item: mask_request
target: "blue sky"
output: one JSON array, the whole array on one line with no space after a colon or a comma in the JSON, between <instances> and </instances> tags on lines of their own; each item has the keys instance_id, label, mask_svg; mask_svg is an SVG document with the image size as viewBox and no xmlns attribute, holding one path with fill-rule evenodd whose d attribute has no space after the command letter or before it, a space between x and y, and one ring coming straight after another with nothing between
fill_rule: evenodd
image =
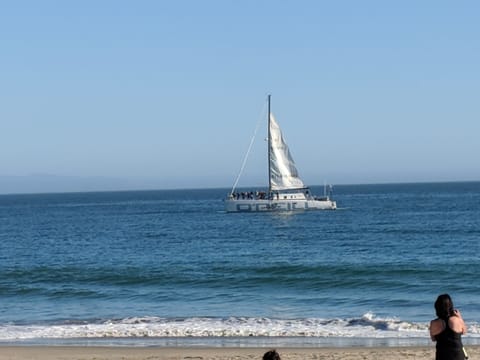
<instances>
[{"instance_id":1,"label":"blue sky","mask_svg":"<svg viewBox=\"0 0 480 360\"><path fill-rule=\"evenodd\" d=\"M0 177L16 179L34 174L56 175L57 179L99 179L98 188L168 188L230 187L234 182L268 93L272 93L272 107L306 184L330 184L435 181L480 180L479 160L480 28L478 21L480 3L473 1L261 1L42 1L3 2L0 6ZM239 185L261 185L266 183L265 144L260 141Z\"/></svg>"}]
</instances>

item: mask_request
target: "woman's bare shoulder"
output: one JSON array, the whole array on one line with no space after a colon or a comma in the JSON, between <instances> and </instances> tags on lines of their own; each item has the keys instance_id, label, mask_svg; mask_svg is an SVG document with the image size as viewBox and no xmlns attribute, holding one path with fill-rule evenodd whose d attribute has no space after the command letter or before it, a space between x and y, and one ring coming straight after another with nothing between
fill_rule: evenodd
<instances>
[{"instance_id":1,"label":"woman's bare shoulder","mask_svg":"<svg viewBox=\"0 0 480 360\"><path fill-rule=\"evenodd\" d=\"M434 336L440 334L445 328L445 324L444 320L438 318L433 320L430 323L430 332L431 336Z\"/></svg>"},{"instance_id":2,"label":"woman's bare shoulder","mask_svg":"<svg viewBox=\"0 0 480 360\"><path fill-rule=\"evenodd\" d=\"M449 318L449 327L454 331L458 333L466 333L466 327L464 322L462 318L461 317L453 316Z\"/></svg>"}]
</instances>

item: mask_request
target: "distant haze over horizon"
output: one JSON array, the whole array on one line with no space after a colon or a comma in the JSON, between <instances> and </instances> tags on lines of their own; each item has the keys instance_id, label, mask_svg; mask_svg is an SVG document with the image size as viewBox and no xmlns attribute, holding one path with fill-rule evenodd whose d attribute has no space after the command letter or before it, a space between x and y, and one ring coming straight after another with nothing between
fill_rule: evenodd
<instances>
[{"instance_id":1,"label":"distant haze over horizon","mask_svg":"<svg viewBox=\"0 0 480 360\"><path fill-rule=\"evenodd\" d=\"M190 184L188 183L167 185L159 179L124 178L90 177L60 176L45 174L37 174L25 176L0 176L0 195L19 194L89 192L120 191L177 190L194 189L225 189L230 190L232 185L226 184L217 184L217 185L205 183L201 185ZM361 185L384 184L415 183L469 182L476 182L480 179L455 179L429 180L428 179L417 181L374 181L343 183L336 183L328 182L328 184L334 185ZM264 188L268 186L266 183L260 183L249 185L241 185L237 188ZM323 186L323 183L313 183L306 185L312 187L319 186Z\"/></svg>"}]
</instances>

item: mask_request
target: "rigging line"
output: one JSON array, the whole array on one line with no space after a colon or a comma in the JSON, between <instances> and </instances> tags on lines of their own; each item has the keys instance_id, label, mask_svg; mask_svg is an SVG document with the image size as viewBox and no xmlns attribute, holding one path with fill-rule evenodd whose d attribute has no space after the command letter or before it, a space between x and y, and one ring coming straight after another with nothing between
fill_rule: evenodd
<instances>
[{"instance_id":1,"label":"rigging line","mask_svg":"<svg viewBox=\"0 0 480 360\"><path fill-rule=\"evenodd\" d=\"M239 172L233 186L230 194L233 194L237 186L241 176L245 167L252 148L255 139L261 122L262 122L265 110L266 104L264 104L258 121L252 137L246 154L244 158Z\"/></svg>"}]
</instances>

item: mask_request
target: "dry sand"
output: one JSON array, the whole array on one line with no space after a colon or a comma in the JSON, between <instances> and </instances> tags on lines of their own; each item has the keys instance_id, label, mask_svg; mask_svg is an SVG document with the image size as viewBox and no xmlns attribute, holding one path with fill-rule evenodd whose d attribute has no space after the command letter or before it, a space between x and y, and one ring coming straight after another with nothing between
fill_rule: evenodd
<instances>
[{"instance_id":1,"label":"dry sand","mask_svg":"<svg viewBox=\"0 0 480 360\"><path fill-rule=\"evenodd\" d=\"M187 348L177 347L173 348L159 347L146 347L142 348L124 347L96 347L88 346L82 347L60 346L0 346L0 360L25 360L29 359L50 360L182 360L261 360L263 353L270 349L264 348ZM435 353L434 345L430 347L358 347L336 348L276 348L283 360L335 360L339 359L350 360L399 360L403 359L416 360L433 360ZM468 346L470 359L480 359L480 346Z\"/></svg>"}]
</instances>

